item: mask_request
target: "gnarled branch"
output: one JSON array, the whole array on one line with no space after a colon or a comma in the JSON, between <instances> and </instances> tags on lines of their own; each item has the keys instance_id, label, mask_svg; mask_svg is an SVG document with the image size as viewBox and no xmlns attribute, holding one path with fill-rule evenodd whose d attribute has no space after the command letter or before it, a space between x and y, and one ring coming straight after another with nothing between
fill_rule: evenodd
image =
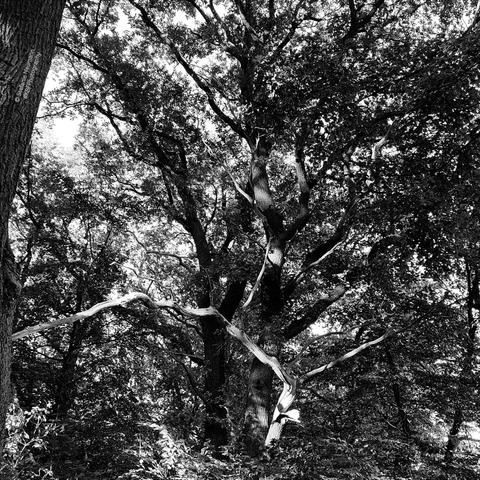
<instances>
[{"instance_id":1,"label":"gnarled branch","mask_svg":"<svg viewBox=\"0 0 480 480\"><path fill-rule=\"evenodd\" d=\"M298 411L289 409L295 399L297 388L301 383L305 383L321 373L358 354L369 347L378 344L390 335L388 331L380 337L372 341L363 344L357 348L323 366L308 372L298 379L292 376L280 363L276 357L268 355L264 350L251 340L249 336L233 324L214 307L198 308L187 308L169 300L154 301L150 296L140 292L134 292L119 298L101 302L84 311L68 317L29 327L13 335L11 340L17 340L42 331L59 326L73 323L93 316L103 310L118 306L122 306L135 301L140 301L150 308L157 309L169 309L186 316L197 318L214 317L220 320L229 334L240 342L261 362L270 367L283 384L283 389L276 406L271 424L265 442L266 447L274 440L279 438L284 424L288 420L298 421Z\"/></svg>"}]
</instances>

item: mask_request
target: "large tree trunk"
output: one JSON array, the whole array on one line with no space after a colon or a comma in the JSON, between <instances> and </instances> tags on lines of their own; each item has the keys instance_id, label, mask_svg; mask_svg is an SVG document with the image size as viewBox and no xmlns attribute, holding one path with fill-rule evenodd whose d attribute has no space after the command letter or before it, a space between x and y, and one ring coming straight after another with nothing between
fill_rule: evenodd
<instances>
[{"instance_id":1,"label":"large tree trunk","mask_svg":"<svg viewBox=\"0 0 480 480\"><path fill-rule=\"evenodd\" d=\"M212 316L201 320L202 333L204 345L205 373L204 387L206 415L204 425L204 438L212 443L216 454L221 454L220 447L227 445L230 437L230 426L228 422L228 411L226 405L226 344L227 340L225 327L218 317ZM238 279L230 285L220 306L219 311L227 320L231 320L242 298L246 283L244 280ZM205 298L198 303L209 307L209 302Z\"/></svg>"},{"instance_id":2,"label":"large tree trunk","mask_svg":"<svg viewBox=\"0 0 480 480\"><path fill-rule=\"evenodd\" d=\"M227 410L225 404L225 369L226 365L225 346L225 330L216 317L212 316L200 320L204 350L204 395L205 409L204 432L204 440L209 441L213 447L215 454L219 453L219 447L228 443L229 435L229 430L227 422ZM197 295L197 305L201 308L206 308L210 306L210 287L208 278L202 278L200 273L198 282L199 288ZM202 257L201 251L209 252L207 248L197 248L197 255L201 262ZM209 265L210 258L207 253L203 261L204 265Z\"/></svg>"},{"instance_id":3,"label":"large tree trunk","mask_svg":"<svg viewBox=\"0 0 480 480\"><path fill-rule=\"evenodd\" d=\"M208 317L201 320L201 324L204 344L205 374L204 386L205 392L205 411L206 415L204 425L204 433L205 439L210 441L212 445L215 449L227 444L229 439L229 427L227 421L227 409L225 405L225 365L226 361L225 354L225 329L217 317Z\"/></svg>"},{"instance_id":4,"label":"large tree trunk","mask_svg":"<svg viewBox=\"0 0 480 480\"><path fill-rule=\"evenodd\" d=\"M267 255L266 267L260 290L262 331L258 343L268 353L275 356L279 355L280 341L280 336L274 332L281 332L280 317L284 307L284 303L281 288L281 276L284 254L284 243L274 238L270 240L269 251ZM255 358L252 363L249 376L247 403L243 433L245 446L248 454L254 456L259 454L264 445L269 426L269 415L271 408L271 398L273 386L273 373L270 367L264 364Z\"/></svg>"},{"instance_id":5,"label":"large tree trunk","mask_svg":"<svg viewBox=\"0 0 480 480\"><path fill-rule=\"evenodd\" d=\"M19 290L12 257L9 253L8 242L8 224L11 207L17 185L19 173L29 144L42 92L51 61L64 6L65 0L0 0L0 262L2 274L0 285L0 436L3 440L5 420L10 397L10 373L12 318Z\"/></svg>"},{"instance_id":6,"label":"large tree trunk","mask_svg":"<svg viewBox=\"0 0 480 480\"><path fill-rule=\"evenodd\" d=\"M270 367L260 362L258 359L254 358L250 370L248 386L248 393L244 427L244 443L248 454L252 456L258 455L261 451L264 445L269 426L269 414L271 407L271 397L273 377L273 373Z\"/></svg>"},{"instance_id":7,"label":"large tree trunk","mask_svg":"<svg viewBox=\"0 0 480 480\"><path fill-rule=\"evenodd\" d=\"M8 243L8 239L6 237L4 247L0 251L2 274L0 278L0 385L0 456L3 449L6 414L10 400L11 342L12 325L19 295L21 290L15 265L15 261Z\"/></svg>"}]
</instances>

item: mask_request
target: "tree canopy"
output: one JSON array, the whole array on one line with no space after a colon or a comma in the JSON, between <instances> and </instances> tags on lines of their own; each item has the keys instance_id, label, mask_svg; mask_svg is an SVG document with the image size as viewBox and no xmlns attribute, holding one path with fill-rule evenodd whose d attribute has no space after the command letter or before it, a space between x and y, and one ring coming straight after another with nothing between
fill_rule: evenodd
<instances>
[{"instance_id":1,"label":"tree canopy","mask_svg":"<svg viewBox=\"0 0 480 480\"><path fill-rule=\"evenodd\" d=\"M479 7L474 1L212 0L68 0L51 73L55 86L45 93L37 131L25 159L10 220L10 241L22 287L13 315L12 399L3 471L21 478L99 478L128 480L170 478L393 478L475 478L480 437L478 321L480 307L479 138ZM52 119L74 117L80 126L71 147L61 150L51 138Z\"/></svg>"}]
</instances>

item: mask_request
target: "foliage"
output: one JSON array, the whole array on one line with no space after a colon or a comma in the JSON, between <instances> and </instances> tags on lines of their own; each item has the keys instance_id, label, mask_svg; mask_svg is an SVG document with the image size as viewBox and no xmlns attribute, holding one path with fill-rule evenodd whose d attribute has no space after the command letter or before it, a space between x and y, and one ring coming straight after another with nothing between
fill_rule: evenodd
<instances>
[{"instance_id":1,"label":"foliage","mask_svg":"<svg viewBox=\"0 0 480 480\"><path fill-rule=\"evenodd\" d=\"M32 479L57 480L49 466L41 461L42 454L50 449L49 439L57 433L60 427L47 419L48 408L34 407L29 411L22 410L17 401L11 404L7 419L7 430L8 434L4 450L4 463L0 469L0 478L34 480Z\"/></svg>"},{"instance_id":2,"label":"foliage","mask_svg":"<svg viewBox=\"0 0 480 480\"><path fill-rule=\"evenodd\" d=\"M28 422L21 423L8 463L18 470L48 467L59 479L96 478L131 480L171 478L308 479L395 479L474 478L479 468L463 441L448 460L451 438L467 435L467 425L479 426L478 323L480 304L478 157L479 128L478 13L468 1L437 2L255 1L238 2L89 0L69 3L55 67L62 77L46 99L46 116L74 115L82 124L69 152L60 152L47 142L42 126L23 173L10 233L24 285L15 320L16 330L81 311L105 299L134 290L189 306L214 306L298 378L391 331L390 339L331 367L299 387L295 402L302 423L289 422L271 449L256 448L254 459L247 455L250 431L265 404L270 417L281 387L214 320L186 318L171 309L150 311L137 304L116 308L90 319L16 341L13 376L20 405L33 413L36 405L48 405L33 438L41 437L44 454L28 456L36 443L22 436ZM63 429L48 431L49 421Z\"/></svg>"}]
</instances>

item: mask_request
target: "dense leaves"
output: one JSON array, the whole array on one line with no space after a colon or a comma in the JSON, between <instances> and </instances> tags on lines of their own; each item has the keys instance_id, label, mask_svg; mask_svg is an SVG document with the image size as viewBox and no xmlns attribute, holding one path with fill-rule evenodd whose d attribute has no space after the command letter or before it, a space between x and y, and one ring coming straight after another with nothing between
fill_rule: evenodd
<instances>
[{"instance_id":1,"label":"dense leaves","mask_svg":"<svg viewBox=\"0 0 480 480\"><path fill-rule=\"evenodd\" d=\"M479 124L478 8L471 2L364 1L195 1L93 0L69 3L55 61L56 85L45 97L45 116L71 115L82 124L70 148L61 152L45 139L47 126L42 121L24 170L11 223L11 239L22 275L23 293L15 318L15 330L79 312L98 302L135 290L192 307L215 307L300 381L294 405L272 413L282 388L268 368L231 337L216 317L189 318L172 309L150 310L139 304L118 307L73 324L16 341L13 371L16 398L9 425L8 468L23 478L98 478L113 479L206 478L279 479L474 478L478 475L479 403L478 317L479 313ZM361 347L388 333L385 340L367 348ZM304 374L330 364L312 379ZM277 436L264 448L268 429Z\"/></svg>"}]
</instances>

